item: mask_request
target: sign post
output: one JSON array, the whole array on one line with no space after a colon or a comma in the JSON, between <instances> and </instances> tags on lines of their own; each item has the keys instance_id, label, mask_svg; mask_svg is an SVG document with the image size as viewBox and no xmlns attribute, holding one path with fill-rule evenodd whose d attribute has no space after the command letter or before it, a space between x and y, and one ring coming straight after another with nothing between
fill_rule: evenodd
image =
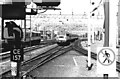
<instances>
[{"instance_id":1,"label":"sign post","mask_svg":"<svg viewBox=\"0 0 120 79\"><path fill-rule=\"evenodd\" d=\"M108 1L110 0L104 0L103 4L104 10L105 19L104 22L105 35L104 42L104 46L103 48L99 48L98 55L97 54L98 59L97 66L98 64L97 69L98 73L102 72L100 73L102 73L104 78L108 79L108 77L117 77L116 72L116 63L115 59L116 51L116 27L117 25L116 22L117 24L116 19L117 19L116 16L116 12L117 4L114 4L118 2L117 1L113 1L112 3L112 0Z\"/></svg>"},{"instance_id":2,"label":"sign post","mask_svg":"<svg viewBox=\"0 0 120 79\"><path fill-rule=\"evenodd\" d=\"M21 41L18 41L19 42L20 42L19 45L19 46L15 44L14 44L13 48L14 47L11 51L11 67L13 67L11 71L12 71L12 76L15 76L19 79L20 77L20 69L21 61L23 61L23 49L21 45L22 45L21 42ZM16 40L16 44L17 42Z\"/></svg>"},{"instance_id":3,"label":"sign post","mask_svg":"<svg viewBox=\"0 0 120 79\"><path fill-rule=\"evenodd\" d=\"M104 38L104 47L108 47L109 46L109 0L104 0L103 6L104 5L104 15L105 15L104 28L105 28L105 38ZM106 78L104 73L103 73L103 77ZM107 77L109 77L107 76ZM108 74L107 74L108 75Z\"/></svg>"}]
</instances>

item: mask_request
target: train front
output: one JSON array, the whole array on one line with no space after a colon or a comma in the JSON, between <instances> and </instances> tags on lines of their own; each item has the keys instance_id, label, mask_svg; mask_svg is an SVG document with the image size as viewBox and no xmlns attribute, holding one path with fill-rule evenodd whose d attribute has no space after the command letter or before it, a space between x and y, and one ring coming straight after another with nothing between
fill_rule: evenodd
<instances>
[{"instance_id":1,"label":"train front","mask_svg":"<svg viewBox=\"0 0 120 79\"><path fill-rule=\"evenodd\" d=\"M67 33L63 31L59 31L57 34L56 38L57 44L63 44L67 42L68 38L66 34Z\"/></svg>"}]
</instances>

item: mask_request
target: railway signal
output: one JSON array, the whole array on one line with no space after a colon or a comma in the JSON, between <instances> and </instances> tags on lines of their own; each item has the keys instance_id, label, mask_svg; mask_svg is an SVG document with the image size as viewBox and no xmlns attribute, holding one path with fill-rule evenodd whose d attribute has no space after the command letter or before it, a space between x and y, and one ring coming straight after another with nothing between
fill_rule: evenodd
<instances>
[{"instance_id":1,"label":"railway signal","mask_svg":"<svg viewBox=\"0 0 120 79\"><path fill-rule=\"evenodd\" d=\"M15 22L11 21L9 22L7 22L5 26L4 33L4 40L5 38L10 46L9 45L10 49L11 54L10 52L11 66L12 76L14 76L19 77L19 73L20 65L21 61L23 61L23 53L22 42L21 41L23 37L23 33L22 30Z\"/></svg>"},{"instance_id":2,"label":"railway signal","mask_svg":"<svg viewBox=\"0 0 120 79\"><path fill-rule=\"evenodd\" d=\"M17 20L24 20L25 24L24 22L25 26L24 25L25 29L25 35L26 33L26 20L25 22L26 17L25 17L27 13L26 13L25 9L26 11L26 5L30 4L32 2L36 4L36 5L41 7L36 8L38 7L35 7L36 11L38 9L42 10L40 9L54 9L54 10L57 8L54 8L60 4L60 0L27 0L29 1L25 0L6 0L2 3L4 4L0 4L0 8L2 9L0 13L0 17L2 18L2 39L9 39L7 38L11 39L10 38L14 40L15 39L17 38L15 37L14 36L14 35L10 37L9 34L10 36L9 32L10 34L13 30L9 30L11 31L10 33L7 28L6 30L4 27L4 20L7 20L5 19L10 20L8 19L14 20L12 19ZM15 67L11 69L13 69L13 74L11 75L16 76L19 78L19 74L20 64L21 66L20 62L23 61L23 48L21 48L21 40L18 39L18 40L12 42L11 45L14 45L11 48L11 67ZM34 11L34 8L32 8L30 13L27 14L31 15L35 15L38 13ZM16 65L15 63L17 63L17 74L14 69L15 69ZM18 32L16 35L19 36ZM13 29L15 29L14 27Z\"/></svg>"}]
</instances>

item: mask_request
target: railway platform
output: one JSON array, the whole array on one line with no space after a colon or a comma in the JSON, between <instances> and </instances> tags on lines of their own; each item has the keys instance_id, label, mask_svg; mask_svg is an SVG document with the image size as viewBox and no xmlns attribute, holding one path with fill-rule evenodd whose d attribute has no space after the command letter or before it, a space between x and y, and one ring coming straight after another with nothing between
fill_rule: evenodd
<instances>
[{"instance_id":1,"label":"railway platform","mask_svg":"<svg viewBox=\"0 0 120 79\"><path fill-rule=\"evenodd\" d=\"M95 42L91 44L91 51L95 53L97 53L97 47L103 47L104 43L104 41L102 40L100 41L95 41ZM116 48L117 50L116 61L120 61L120 52L119 54L120 50L120 45L117 45ZM87 50L87 42L83 41L84 42L81 42L82 47ZM120 73L118 73L118 77L120 78Z\"/></svg>"},{"instance_id":2,"label":"railway platform","mask_svg":"<svg viewBox=\"0 0 120 79\"><path fill-rule=\"evenodd\" d=\"M104 43L104 41L96 41L93 43L91 43L91 51L95 53L97 53L97 47L103 47ZM87 46L88 42L86 41L82 41L81 44L83 48L87 50Z\"/></svg>"},{"instance_id":3,"label":"railway platform","mask_svg":"<svg viewBox=\"0 0 120 79\"><path fill-rule=\"evenodd\" d=\"M87 57L77 52L77 51L72 50L63 55L56 58L42 66L36 69L29 73L29 75L33 75L31 76L38 78L36 79L47 77L47 79L49 79L48 77L52 78L51 77L54 79L55 77L55 79L59 78L64 79L69 78L73 79L71 78L86 79L103 79L103 75L97 74L96 71L97 69L96 60L91 59L93 60L91 62L94 64L91 70L87 70L89 69L85 66L87 66L87 61L86 63ZM112 76L111 78L108 79L113 79ZM119 79L117 78L113 78L115 79Z\"/></svg>"},{"instance_id":4,"label":"railway platform","mask_svg":"<svg viewBox=\"0 0 120 79\"><path fill-rule=\"evenodd\" d=\"M104 41L102 40L100 41L95 41L95 42L91 44L91 51L95 53L97 53L97 47L103 47L104 43ZM120 45L117 45L116 48L117 50L116 57L117 55L116 60L120 61L120 52L119 54L120 50ZM87 41L82 41L84 42L81 42L82 47L87 50Z\"/></svg>"},{"instance_id":5,"label":"railway platform","mask_svg":"<svg viewBox=\"0 0 120 79\"><path fill-rule=\"evenodd\" d=\"M95 77L93 78L97 77L96 72L96 65L93 66L93 69L90 71L87 70L86 66L87 62L86 64L87 57L79 54L78 52L72 50L66 53L66 54L56 58L56 59L53 60L47 63L41 67L40 67L29 73L29 75L31 75L38 78L43 77L82 77L80 78L85 77ZM95 60L93 60L91 61L95 64ZM100 78L100 75L99 76Z\"/></svg>"}]
</instances>

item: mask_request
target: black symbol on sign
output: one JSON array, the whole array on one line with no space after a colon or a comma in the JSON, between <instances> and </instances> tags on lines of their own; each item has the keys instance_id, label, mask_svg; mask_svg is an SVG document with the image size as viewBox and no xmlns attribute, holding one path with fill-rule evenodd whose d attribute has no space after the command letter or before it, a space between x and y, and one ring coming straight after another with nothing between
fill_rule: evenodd
<instances>
[{"instance_id":1,"label":"black symbol on sign","mask_svg":"<svg viewBox=\"0 0 120 79\"><path fill-rule=\"evenodd\" d=\"M105 48L101 49L98 53L98 60L101 64L105 66L109 66L109 65L113 64L113 63L115 60L115 54L113 50L109 48Z\"/></svg>"},{"instance_id":2,"label":"black symbol on sign","mask_svg":"<svg viewBox=\"0 0 120 79\"><path fill-rule=\"evenodd\" d=\"M105 60L103 62L104 64L107 60L108 62L109 63L113 62L109 59L110 57L110 55L106 50L104 54L103 52L103 57L105 57Z\"/></svg>"}]
</instances>

